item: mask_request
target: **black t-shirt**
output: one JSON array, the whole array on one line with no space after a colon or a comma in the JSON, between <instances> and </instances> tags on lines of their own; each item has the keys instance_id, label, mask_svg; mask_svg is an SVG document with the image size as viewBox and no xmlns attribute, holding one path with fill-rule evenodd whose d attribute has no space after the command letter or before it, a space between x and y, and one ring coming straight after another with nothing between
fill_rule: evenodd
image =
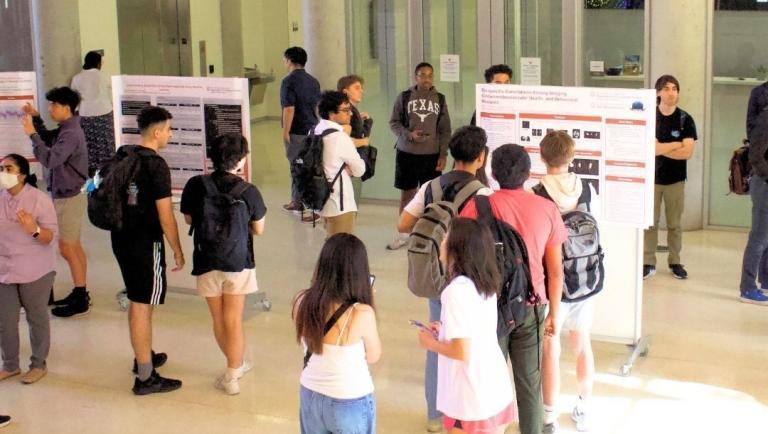
<instances>
[{"instance_id":1,"label":"black t-shirt","mask_svg":"<svg viewBox=\"0 0 768 434\"><path fill-rule=\"evenodd\" d=\"M138 189L136 207L127 207L128 212L126 216L125 228L121 233L124 237L148 241L162 241L163 233L156 204L157 200L172 197L172 187L170 170L165 160L152 149L145 147L141 147L147 155L141 155L139 167L136 177L136 185Z\"/></svg>"},{"instance_id":2,"label":"black t-shirt","mask_svg":"<svg viewBox=\"0 0 768 434\"><path fill-rule=\"evenodd\" d=\"M183 214L192 216L193 223L199 220L202 212L203 199L206 193L202 180L202 174L190 179L185 186L182 194L180 210ZM246 204L252 222L260 220L266 215L267 209L259 190L253 185L249 184L248 188L244 191L241 197ZM237 185L244 182L240 177L226 172L217 171L210 174L217 188L223 192L229 192ZM205 264L201 263L201 256L196 247L193 256L193 275L199 275L212 270ZM247 268L255 268L253 253L253 238L250 234L250 228L245 228L249 235L248 246L248 260Z\"/></svg>"},{"instance_id":3,"label":"black t-shirt","mask_svg":"<svg viewBox=\"0 0 768 434\"><path fill-rule=\"evenodd\" d=\"M290 130L290 134L303 135L307 135L312 128L317 124L318 120L315 114L315 108L320 98L320 86L318 81L303 69L296 69L286 76L281 82L280 99L282 108L293 106L295 108L294 115Z\"/></svg>"},{"instance_id":4,"label":"black t-shirt","mask_svg":"<svg viewBox=\"0 0 768 434\"><path fill-rule=\"evenodd\" d=\"M657 106L656 115L656 139L661 143L677 142L687 138L691 138L697 141L697 135L695 123L692 117L686 112L678 108L670 115L666 116L661 113ZM673 159L660 155L656 156L655 179L655 184L664 185L668 185L687 180L687 161Z\"/></svg>"}]
</instances>

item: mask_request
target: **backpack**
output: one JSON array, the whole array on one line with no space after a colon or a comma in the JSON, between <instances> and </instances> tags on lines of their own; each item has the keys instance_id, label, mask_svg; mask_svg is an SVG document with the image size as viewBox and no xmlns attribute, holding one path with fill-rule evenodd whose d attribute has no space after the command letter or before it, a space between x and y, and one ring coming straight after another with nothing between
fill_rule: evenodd
<instances>
[{"instance_id":1,"label":"backpack","mask_svg":"<svg viewBox=\"0 0 768 434\"><path fill-rule=\"evenodd\" d=\"M488 196L476 196L475 201L478 216L478 220L488 226L494 240L497 261L502 280L502 286L498 295L497 302L498 317L497 324L497 335L499 339L508 335L518 326L526 320L529 313L528 304L535 305L540 301L534 290L530 273L528 252L524 241L518 232L509 224L496 218L492 210Z\"/></svg>"},{"instance_id":2,"label":"backpack","mask_svg":"<svg viewBox=\"0 0 768 434\"><path fill-rule=\"evenodd\" d=\"M745 139L742 145L733 152L729 165L729 192L739 195L744 195L749 194L749 182L751 171L751 165L749 161L749 142Z\"/></svg>"},{"instance_id":3,"label":"backpack","mask_svg":"<svg viewBox=\"0 0 768 434\"><path fill-rule=\"evenodd\" d=\"M129 205L129 187L135 182L141 166L141 158L155 155L152 151L136 145L125 145L118 148L115 154L104 163L93 180L93 189L89 188L87 209L89 219L93 225L101 229L111 231L121 231L127 228L130 221L141 221L136 219L143 212L141 204L137 203ZM137 192L132 190L134 200Z\"/></svg>"},{"instance_id":4,"label":"backpack","mask_svg":"<svg viewBox=\"0 0 768 434\"><path fill-rule=\"evenodd\" d=\"M582 179L583 190L578 200L577 209L566 213L562 215L563 220L568 236L563 246L563 263L564 273L563 302L575 302L584 300L598 293L603 289L604 279L604 254L600 244L599 230L595 218L590 214L591 190L589 184ZM552 200L541 183L532 188L534 193L547 199Z\"/></svg>"},{"instance_id":5,"label":"backpack","mask_svg":"<svg viewBox=\"0 0 768 434\"><path fill-rule=\"evenodd\" d=\"M429 182L432 193L433 202L426 206L423 214L417 221L409 237L408 244L408 286L412 293L418 297L433 298L439 297L446 283L446 273L439 258L440 252L440 246L445 236L451 221L457 214L458 207L465 202L484 186L478 180L472 180L462 187L456 195L453 201L442 200L443 192L440 183L440 177Z\"/></svg>"},{"instance_id":6,"label":"backpack","mask_svg":"<svg viewBox=\"0 0 768 434\"><path fill-rule=\"evenodd\" d=\"M291 163L291 174L296 183L299 199L305 208L312 210L321 210L330 196L336 181L346 166L345 162L334 178L329 182L324 173L322 157L323 153L323 140L325 136L339 131L329 127L319 135L315 135L314 127L305 139L297 156ZM343 211L343 182L341 184L341 211Z\"/></svg>"},{"instance_id":7,"label":"backpack","mask_svg":"<svg viewBox=\"0 0 768 434\"><path fill-rule=\"evenodd\" d=\"M205 189L199 221L193 221L189 231L190 236L194 234L195 251L201 261L214 270L226 272L239 272L247 267L249 253L249 230L250 216L247 205L241 195L251 186L245 182L238 182L229 192L224 193L219 190L210 175L204 175L200 178Z\"/></svg>"},{"instance_id":8,"label":"backpack","mask_svg":"<svg viewBox=\"0 0 768 434\"><path fill-rule=\"evenodd\" d=\"M361 181L365 181L371 178L375 175L375 169L377 158L378 151L377 148L371 145L356 148L358 153L365 163L365 171L361 177L360 176Z\"/></svg>"}]
</instances>

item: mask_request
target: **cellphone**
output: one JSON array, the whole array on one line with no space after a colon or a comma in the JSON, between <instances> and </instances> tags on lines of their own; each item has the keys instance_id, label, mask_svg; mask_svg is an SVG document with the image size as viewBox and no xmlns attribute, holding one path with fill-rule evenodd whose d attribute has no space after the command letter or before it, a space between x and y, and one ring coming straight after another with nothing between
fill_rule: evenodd
<instances>
[{"instance_id":1,"label":"cellphone","mask_svg":"<svg viewBox=\"0 0 768 434\"><path fill-rule=\"evenodd\" d=\"M425 325L421 322L416 320L409 320L409 323L414 326L425 330L432 334L436 339L438 336L436 332L429 327Z\"/></svg>"},{"instance_id":2,"label":"cellphone","mask_svg":"<svg viewBox=\"0 0 768 434\"><path fill-rule=\"evenodd\" d=\"M373 287L374 283L376 279L376 276L372 274L370 274L369 277L369 282L371 287Z\"/></svg>"}]
</instances>

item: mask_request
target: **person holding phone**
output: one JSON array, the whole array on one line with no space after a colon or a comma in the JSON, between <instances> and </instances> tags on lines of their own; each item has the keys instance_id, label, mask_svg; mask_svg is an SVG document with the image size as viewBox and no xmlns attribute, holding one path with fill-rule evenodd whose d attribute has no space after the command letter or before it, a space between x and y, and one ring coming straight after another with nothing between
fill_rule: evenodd
<instances>
[{"instance_id":1,"label":"person holding phone","mask_svg":"<svg viewBox=\"0 0 768 434\"><path fill-rule=\"evenodd\" d=\"M477 221L465 218L457 218L452 221L447 236L440 247L440 257L447 271L449 283L441 294L442 309L439 322L432 322L429 327L437 331L437 337L426 326L419 327L418 336L422 348L438 353L437 409L443 413L443 426L451 433L492 433L503 434L508 424L515 420L517 411L511 382L505 359L498 344L496 335L497 319L497 294L501 279L496 261L493 239L488 228Z\"/></svg>"},{"instance_id":2,"label":"person holding phone","mask_svg":"<svg viewBox=\"0 0 768 434\"><path fill-rule=\"evenodd\" d=\"M367 252L363 243L352 234L339 233L328 238L321 251L310 287L300 292L294 301L293 312L297 339L305 348L305 366L301 374L300 403L300 424L302 434L318 434L348 432L372 434L376 432L376 408L373 393L374 387L368 364L376 363L381 355L381 342L378 334L372 287L373 277L370 273Z\"/></svg>"}]
</instances>

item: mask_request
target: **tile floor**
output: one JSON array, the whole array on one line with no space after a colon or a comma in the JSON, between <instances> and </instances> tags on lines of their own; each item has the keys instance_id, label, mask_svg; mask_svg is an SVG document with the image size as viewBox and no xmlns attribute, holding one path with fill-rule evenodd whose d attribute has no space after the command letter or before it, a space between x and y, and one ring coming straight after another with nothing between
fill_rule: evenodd
<instances>
[{"instance_id":1,"label":"tile floor","mask_svg":"<svg viewBox=\"0 0 768 434\"><path fill-rule=\"evenodd\" d=\"M241 381L242 394L230 398L212 387L225 363L214 341L205 302L193 295L169 294L166 305L155 311L155 349L168 352L170 357L161 373L184 380L181 391L159 396L135 397L131 394L132 377L126 314L120 311L113 295L122 284L105 233L90 227L85 230L85 244L89 259L89 285L95 304L89 316L68 320L52 319L53 344L49 360L50 374L38 384L23 387L15 378L0 383L0 414L12 414L14 421L2 434L75 433L259 433L298 433L298 382L302 357L294 338L289 306L295 292L306 285L324 237L323 229L300 223L280 210L288 192L286 164L279 141L275 122L254 125L254 144L255 182L263 192L269 209L266 234L256 241L256 260L260 286L273 302L273 311L251 315L246 322L248 347L256 368ZM648 357L639 360L629 378L615 375L628 354L625 346L595 342L597 372L594 403L596 433L711 433L768 432L768 307L741 304L736 300L739 269L746 233L697 231L684 233L684 259L692 278L679 282L663 269L646 284L643 320L644 333L653 339ZM388 252L383 248L392 236L396 209L393 205L362 205L356 233L366 242L373 271L377 276L377 307L385 356L372 368L376 389L379 433L424 433L423 355L408 319L426 317L426 302L413 297L405 286L406 255L404 251ZM562 433L576 432L568 416L575 398L574 361L565 348L563 355L563 405L560 420ZM60 262L56 291L60 297L71 288L68 273ZM22 325L22 356L29 356L26 326ZM171 281L190 282L184 275L175 275Z\"/></svg>"}]
</instances>

